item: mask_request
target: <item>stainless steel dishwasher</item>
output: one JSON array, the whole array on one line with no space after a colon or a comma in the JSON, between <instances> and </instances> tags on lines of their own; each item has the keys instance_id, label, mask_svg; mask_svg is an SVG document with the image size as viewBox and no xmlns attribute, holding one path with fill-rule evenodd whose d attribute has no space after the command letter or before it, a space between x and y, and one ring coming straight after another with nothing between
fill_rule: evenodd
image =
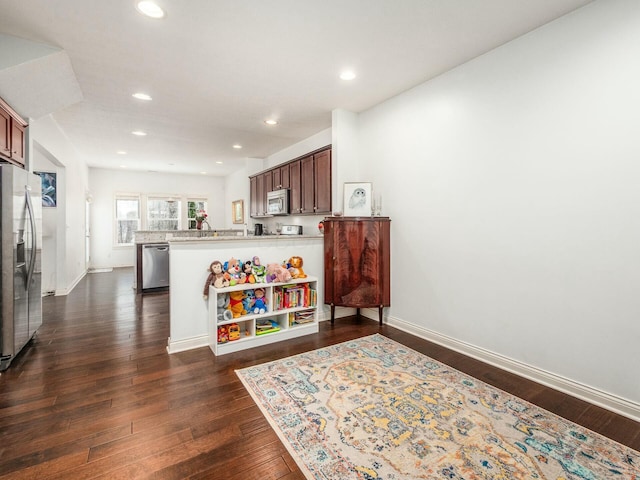
<instances>
[{"instance_id":1,"label":"stainless steel dishwasher","mask_svg":"<svg viewBox=\"0 0 640 480\"><path fill-rule=\"evenodd\" d=\"M143 245L142 252L142 289L148 289L165 287L169 287L169 244L149 244Z\"/></svg>"}]
</instances>

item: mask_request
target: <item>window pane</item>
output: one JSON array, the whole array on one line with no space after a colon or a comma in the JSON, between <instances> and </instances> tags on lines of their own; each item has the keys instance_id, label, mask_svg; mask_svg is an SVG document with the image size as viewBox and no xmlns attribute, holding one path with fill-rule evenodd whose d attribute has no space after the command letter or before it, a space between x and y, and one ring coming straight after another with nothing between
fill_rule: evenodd
<instances>
[{"instance_id":1,"label":"window pane","mask_svg":"<svg viewBox=\"0 0 640 480\"><path fill-rule=\"evenodd\" d=\"M149 230L177 230L179 227L179 222L180 202L172 200L154 198L156 199L149 199L147 203L147 212L148 226Z\"/></svg>"},{"instance_id":2,"label":"window pane","mask_svg":"<svg viewBox=\"0 0 640 480\"><path fill-rule=\"evenodd\" d=\"M206 212L207 210L207 202L204 200L199 200L193 199L195 200L188 200L188 216L187 221L188 229L196 229L196 223L195 219L197 212L202 210ZM206 220L210 220L210 216L209 218Z\"/></svg>"},{"instance_id":3,"label":"window pane","mask_svg":"<svg viewBox=\"0 0 640 480\"><path fill-rule=\"evenodd\" d=\"M118 220L117 225L118 223L117 242L119 244L132 244L134 241L134 234L138 229L139 220Z\"/></svg>"},{"instance_id":4,"label":"window pane","mask_svg":"<svg viewBox=\"0 0 640 480\"><path fill-rule=\"evenodd\" d=\"M118 219L126 219L139 218L139 201L136 199L116 199L116 215Z\"/></svg>"},{"instance_id":5,"label":"window pane","mask_svg":"<svg viewBox=\"0 0 640 480\"><path fill-rule=\"evenodd\" d=\"M116 218L117 240L117 244L134 244L135 233L140 227L140 217L139 213L140 205L139 199L135 198L116 198Z\"/></svg>"}]
</instances>

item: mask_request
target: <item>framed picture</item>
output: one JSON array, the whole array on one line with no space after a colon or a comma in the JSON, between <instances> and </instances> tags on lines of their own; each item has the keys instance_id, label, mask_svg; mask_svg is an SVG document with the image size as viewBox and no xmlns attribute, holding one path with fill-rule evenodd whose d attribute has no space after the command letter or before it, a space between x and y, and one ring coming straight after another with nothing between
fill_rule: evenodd
<instances>
[{"instance_id":1,"label":"framed picture","mask_svg":"<svg viewBox=\"0 0 640 480\"><path fill-rule=\"evenodd\" d=\"M343 215L346 216L371 216L372 212L371 208L372 184L370 183L356 182L345 182L343 188L344 192Z\"/></svg>"},{"instance_id":2,"label":"framed picture","mask_svg":"<svg viewBox=\"0 0 640 480\"><path fill-rule=\"evenodd\" d=\"M56 173L50 172L33 172L39 175L41 179L42 193L42 207L57 207L57 196Z\"/></svg>"},{"instance_id":3,"label":"framed picture","mask_svg":"<svg viewBox=\"0 0 640 480\"><path fill-rule=\"evenodd\" d=\"M243 200L237 200L232 202L232 220L233 224L244 224L244 204Z\"/></svg>"}]
</instances>

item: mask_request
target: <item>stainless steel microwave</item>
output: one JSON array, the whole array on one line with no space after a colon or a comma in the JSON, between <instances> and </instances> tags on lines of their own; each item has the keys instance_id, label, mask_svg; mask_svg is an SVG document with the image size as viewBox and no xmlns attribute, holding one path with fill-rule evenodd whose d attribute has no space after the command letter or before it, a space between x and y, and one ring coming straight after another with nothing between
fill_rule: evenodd
<instances>
[{"instance_id":1,"label":"stainless steel microwave","mask_svg":"<svg viewBox=\"0 0 640 480\"><path fill-rule=\"evenodd\" d=\"M278 190L267 192L267 213L270 215L289 215L289 189L281 189Z\"/></svg>"}]
</instances>

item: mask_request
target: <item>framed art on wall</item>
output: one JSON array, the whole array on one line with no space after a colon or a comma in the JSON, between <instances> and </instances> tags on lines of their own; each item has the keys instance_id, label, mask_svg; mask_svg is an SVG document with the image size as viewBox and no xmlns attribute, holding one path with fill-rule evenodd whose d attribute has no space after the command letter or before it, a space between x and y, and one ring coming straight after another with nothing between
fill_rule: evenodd
<instances>
[{"instance_id":1,"label":"framed art on wall","mask_svg":"<svg viewBox=\"0 0 640 480\"><path fill-rule=\"evenodd\" d=\"M33 172L38 175L39 175L41 179L42 191L42 207L57 207L57 198L56 173L50 172Z\"/></svg>"},{"instance_id":2,"label":"framed art on wall","mask_svg":"<svg viewBox=\"0 0 640 480\"><path fill-rule=\"evenodd\" d=\"M372 184L365 182L345 182L344 185L343 216L371 216L371 206Z\"/></svg>"},{"instance_id":3,"label":"framed art on wall","mask_svg":"<svg viewBox=\"0 0 640 480\"><path fill-rule=\"evenodd\" d=\"M232 222L235 224L244 224L244 209L243 200L237 200L232 202Z\"/></svg>"}]
</instances>

